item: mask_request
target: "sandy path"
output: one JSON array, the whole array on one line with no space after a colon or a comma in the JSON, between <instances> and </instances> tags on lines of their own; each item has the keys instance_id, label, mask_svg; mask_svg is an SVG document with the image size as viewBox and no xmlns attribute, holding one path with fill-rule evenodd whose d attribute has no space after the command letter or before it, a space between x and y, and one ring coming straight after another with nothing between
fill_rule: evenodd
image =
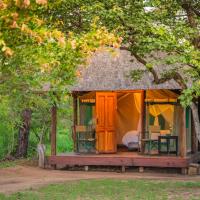
<instances>
[{"instance_id":1,"label":"sandy path","mask_svg":"<svg viewBox=\"0 0 200 200\"><path fill-rule=\"evenodd\" d=\"M68 181L88 179L100 179L104 178L125 179L152 179L161 180L165 181L165 180L188 181L200 181L200 176L195 176L193 177L176 174L170 174L148 173L143 173L129 172L125 173L107 172L96 172L72 171L68 171L40 169L36 167L24 166L18 166L2 169L0 169L0 193L9 194L27 189L33 188L37 188L48 184L55 183L60 183Z\"/></svg>"}]
</instances>

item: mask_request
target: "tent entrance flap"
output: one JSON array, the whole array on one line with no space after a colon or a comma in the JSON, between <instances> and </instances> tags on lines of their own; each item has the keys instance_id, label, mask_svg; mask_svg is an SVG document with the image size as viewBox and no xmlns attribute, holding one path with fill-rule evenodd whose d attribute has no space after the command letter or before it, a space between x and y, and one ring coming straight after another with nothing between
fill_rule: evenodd
<instances>
[{"instance_id":1,"label":"tent entrance flap","mask_svg":"<svg viewBox=\"0 0 200 200\"><path fill-rule=\"evenodd\" d=\"M133 133L137 135L135 138L139 138L139 133L141 132L142 114L141 116L142 108L142 92L136 92L126 93L120 92L118 93L117 94L117 109L116 124L117 144L119 145L123 145L123 137L127 134Z\"/></svg>"}]
</instances>

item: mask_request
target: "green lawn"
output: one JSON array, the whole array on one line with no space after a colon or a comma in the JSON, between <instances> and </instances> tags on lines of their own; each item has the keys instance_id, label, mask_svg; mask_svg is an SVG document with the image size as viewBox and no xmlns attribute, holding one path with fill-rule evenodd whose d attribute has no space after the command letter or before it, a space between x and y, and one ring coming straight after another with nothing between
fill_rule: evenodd
<instances>
[{"instance_id":1,"label":"green lawn","mask_svg":"<svg viewBox=\"0 0 200 200\"><path fill-rule=\"evenodd\" d=\"M185 199L191 200L194 199L200 199L200 182L177 182L155 181L133 180L111 180L107 179L105 180L88 180L72 182L68 182L64 184L57 184L51 185L41 188L37 190L30 190L23 192L19 192L10 196L0 195L0 200L130 200L139 200L146 199L144 200L169 199Z\"/></svg>"}]
</instances>

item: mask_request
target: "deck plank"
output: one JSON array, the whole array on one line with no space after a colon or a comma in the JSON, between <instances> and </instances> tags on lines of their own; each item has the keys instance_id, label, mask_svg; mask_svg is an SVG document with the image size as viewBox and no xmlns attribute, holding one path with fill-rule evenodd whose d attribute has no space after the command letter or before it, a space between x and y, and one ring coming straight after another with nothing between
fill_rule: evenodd
<instances>
[{"instance_id":1,"label":"deck plank","mask_svg":"<svg viewBox=\"0 0 200 200\"><path fill-rule=\"evenodd\" d=\"M49 156L48 159L48 163L51 165L57 164L60 165L64 165L75 166L73 165L83 166L87 165L88 166L126 166L147 167L157 167L178 168L184 168L189 166L189 165L192 161L191 157L181 158L182 157L170 156L151 156L143 155L133 152L120 152L122 153L112 154L92 154L94 155L85 154L81 155L73 153L68 154L64 154L53 156Z\"/></svg>"}]
</instances>

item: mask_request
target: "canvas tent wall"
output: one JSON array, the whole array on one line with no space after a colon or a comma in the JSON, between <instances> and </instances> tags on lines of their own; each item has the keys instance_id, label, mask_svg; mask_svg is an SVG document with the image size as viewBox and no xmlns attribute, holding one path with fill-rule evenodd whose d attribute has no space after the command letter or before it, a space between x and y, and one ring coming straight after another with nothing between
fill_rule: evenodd
<instances>
[{"instance_id":1,"label":"canvas tent wall","mask_svg":"<svg viewBox=\"0 0 200 200\"><path fill-rule=\"evenodd\" d=\"M146 130L150 130L157 127L162 134L172 133L178 135L179 130L180 126L178 118L178 113L180 109L178 108L177 101L179 95L176 92L168 90L149 90L145 91L139 90L134 90L130 91L116 91L117 97L117 110L115 120L116 140L118 145L123 144L122 140L124 136L127 132L133 131L138 134L139 138L143 128L142 126L143 118L142 113L142 109L144 109L144 103L146 106L146 112L145 116L146 120ZM93 125L95 126L96 120L95 116L97 104L96 99L96 95L100 92L93 92L83 93L79 98L79 106L78 110L79 116L79 125L86 125L84 126ZM143 98L144 91L146 94L145 101Z\"/></svg>"},{"instance_id":2,"label":"canvas tent wall","mask_svg":"<svg viewBox=\"0 0 200 200\"><path fill-rule=\"evenodd\" d=\"M117 138L117 144L122 144L122 139L125 134L130 131L134 131L140 133L142 130L141 124L142 120L141 116L143 102L142 97L142 93L139 91L128 93L118 93L117 108L116 124ZM170 129L174 126L175 122L174 123L175 117L175 108L174 104L177 102L178 94L169 90L146 90L146 97L145 102L153 104L149 104L148 111L147 115L151 115L151 119L154 122L150 125L158 126L160 130L166 130L162 133L169 133ZM150 129L147 126L146 129ZM148 116L146 117L150 120Z\"/></svg>"},{"instance_id":3,"label":"canvas tent wall","mask_svg":"<svg viewBox=\"0 0 200 200\"><path fill-rule=\"evenodd\" d=\"M174 129L175 120L176 108L176 104L178 96L179 95L169 90L149 90L148 92L147 90L147 95L146 99L148 115L148 121L149 119L148 125L154 126L155 127L159 127L160 130L166 130L166 132L164 133L171 132L173 128Z\"/></svg>"}]
</instances>

